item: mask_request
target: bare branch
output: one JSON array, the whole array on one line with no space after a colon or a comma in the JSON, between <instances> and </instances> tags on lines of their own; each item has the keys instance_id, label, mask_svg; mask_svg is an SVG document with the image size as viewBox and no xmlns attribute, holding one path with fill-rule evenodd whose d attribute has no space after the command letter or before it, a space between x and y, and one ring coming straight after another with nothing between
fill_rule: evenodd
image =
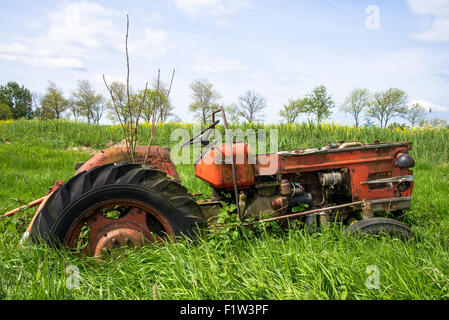
<instances>
[{"instance_id":1,"label":"bare branch","mask_svg":"<svg viewBox=\"0 0 449 320\"><path fill-rule=\"evenodd\" d=\"M168 100L172 87L173 81L175 74L175 70L174 68L172 75L169 88L168 91L166 99L167 97L167 101Z\"/></svg>"}]
</instances>

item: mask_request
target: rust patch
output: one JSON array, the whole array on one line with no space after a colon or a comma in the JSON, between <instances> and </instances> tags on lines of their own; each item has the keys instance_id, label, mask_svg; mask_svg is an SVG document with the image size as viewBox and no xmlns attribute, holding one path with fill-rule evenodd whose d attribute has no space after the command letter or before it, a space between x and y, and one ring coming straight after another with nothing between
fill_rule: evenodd
<instances>
[{"instance_id":1,"label":"rust patch","mask_svg":"<svg viewBox=\"0 0 449 320\"><path fill-rule=\"evenodd\" d=\"M158 170L163 171L177 180L181 181L175 167L170 158L170 152L165 148L158 146L151 146L147 163L143 163L145 153L148 149L148 146L136 146L136 156L135 154L136 163L148 165ZM128 156L126 151L126 147L122 146L123 147L114 147L102 150L94 155L94 156L78 169L75 174L85 171L87 171L95 167L111 163L125 163L129 162Z\"/></svg>"}]
</instances>

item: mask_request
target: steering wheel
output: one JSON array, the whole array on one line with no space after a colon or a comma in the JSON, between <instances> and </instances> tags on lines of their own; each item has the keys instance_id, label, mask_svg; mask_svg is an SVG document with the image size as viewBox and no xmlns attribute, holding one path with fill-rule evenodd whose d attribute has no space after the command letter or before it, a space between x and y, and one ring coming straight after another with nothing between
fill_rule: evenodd
<instances>
[{"instance_id":1,"label":"steering wheel","mask_svg":"<svg viewBox=\"0 0 449 320\"><path fill-rule=\"evenodd\" d=\"M193 137L188 141L181 145L181 148L183 148L188 145L191 145L198 142L204 143L202 139L204 138L206 132L214 128L220 121L221 120L217 120L212 124L207 127L198 134ZM208 136L209 136L211 132L208 132ZM197 141L198 140L200 141Z\"/></svg>"}]
</instances>

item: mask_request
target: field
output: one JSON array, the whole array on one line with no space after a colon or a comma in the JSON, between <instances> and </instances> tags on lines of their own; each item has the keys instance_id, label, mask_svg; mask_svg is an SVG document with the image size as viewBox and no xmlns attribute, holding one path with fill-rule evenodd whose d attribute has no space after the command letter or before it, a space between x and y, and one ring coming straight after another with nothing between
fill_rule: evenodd
<instances>
[{"instance_id":1,"label":"field","mask_svg":"<svg viewBox=\"0 0 449 320\"><path fill-rule=\"evenodd\" d=\"M279 150L315 147L342 140L369 143L376 141L409 141L413 143L412 156L416 159L414 196L411 209L400 219L411 226L416 236L411 240L404 242L391 238L350 239L343 236L344 229L337 225L328 230L310 235L302 229L293 228L285 233L270 231L257 236L239 238L232 234L209 240L201 239L196 246L183 241L160 247L150 247L126 251L117 259L98 260L79 257L67 251L57 251L44 246L27 243L19 247L19 241L35 210L31 209L20 213L14 217L0 220L0 299L153 299L152 287L156 283L160 299L449 299L449 129L383 129L372 127L359 129L328 124L320 126L301 124L294 126L269 126L264 129L279 128ZM74 162L87 160L93 150L98 150L121 140L121 129L116 126L102 126L62 121L18 121L0 123L0 211L5 212L38 198L46 193L55 180L67 180L74 174ZM210 194L208 186L193 177L192 165L185 164L178 167L182 182L192 193L201 192ZM170 132L177 127L192 129L191 125L170 123L158 127L155 144L171 146ZM79 288L70 290L65 284L72 278L67 266L76 266L79 271ZM379 271L379 287L371 289L365 285L370 278L373 267ZM141 137L143 143L148 141L150 126L143 125Z\"/></svg>"}]
</instances>

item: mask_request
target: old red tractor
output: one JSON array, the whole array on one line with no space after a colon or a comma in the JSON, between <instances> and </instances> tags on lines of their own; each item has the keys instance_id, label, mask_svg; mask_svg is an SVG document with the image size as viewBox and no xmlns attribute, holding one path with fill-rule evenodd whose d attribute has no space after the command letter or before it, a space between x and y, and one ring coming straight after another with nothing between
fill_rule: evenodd
<instances>
[{"instance_id":1,"label":"old red tractor","mask_svg":"<svg viewBox=\"0 0 449 320\"><path fill-rule=\"evenodd\" d=\"M163 241L167 236L175 240L181 236L194 237L198 227L203 228L215 218L224 203L235 204L239 217L243 220L250 217L259 222L276 220L283 221L300 218L307 225L321 226L336 221L347 225L347 234L384 232L406 237L412 233L407 226L395 220L375 217L378 212L398 213L409 208L412 196L414 159L408 153L411 148L411 143L377 143L366 145L358 142L336 143L321 149L286 151L273 154L253 155L248 144L241 142L232 142L228 138L228 143L221 145L209 144L195 164L195 175L209 184L213 190L211 199L197 201L181 183L167 148L156 146L137 146L136 151L136 163L128 163L126 148L112 148L101 151L79 167L74 176L67 182L57 181L48 195L31 205L40 205L25 235L35 240L79 249L89 255L95 255L115 247L140 245L146 241ZM215 115L221 111L226 134L228 130L224 110L216 110L212 124L185 144L188 145L203 141L215 132ZM305 208L301 213L293 209L299 206ZM148 151L147 163L142 163Z\"/></svg>"}]
</instances>

